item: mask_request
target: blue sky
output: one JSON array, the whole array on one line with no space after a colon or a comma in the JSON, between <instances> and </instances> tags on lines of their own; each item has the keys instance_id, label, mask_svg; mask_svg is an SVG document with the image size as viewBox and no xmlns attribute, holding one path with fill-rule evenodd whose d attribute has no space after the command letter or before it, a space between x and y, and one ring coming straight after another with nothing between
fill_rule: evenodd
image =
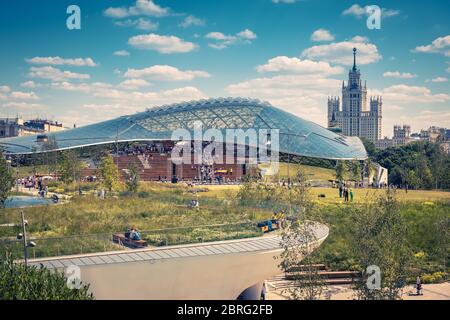
<instances>
[{"instance_id":1,"label":"blue sky","mask_svg":"<svg viewBox=\"0 0 450 320\"><path fill-rule=\"evenodd\" d=\"M0 116L22 114L25 118L39 116L61 121L67 126L82 125L140 111L152 106L207 97L240 96L259 98L304 118L325 125L327 96L340 94L342 80L346 80L353 47L359 48L358 62L371 94L384 96L384 135L391 135L393 124L411 124L414 131L433 125L450 127L450 24L448 20L450 5L447 1L389 1L277 0L137 0L57 0L5 1L0 6ZM369 30L366 25L367 16L364 8L368 5L377 5L383 9L381 30ZM81 30L68 30L66 26L66 9L73 3L81 8Z\"/></svg>"}]
</instances>

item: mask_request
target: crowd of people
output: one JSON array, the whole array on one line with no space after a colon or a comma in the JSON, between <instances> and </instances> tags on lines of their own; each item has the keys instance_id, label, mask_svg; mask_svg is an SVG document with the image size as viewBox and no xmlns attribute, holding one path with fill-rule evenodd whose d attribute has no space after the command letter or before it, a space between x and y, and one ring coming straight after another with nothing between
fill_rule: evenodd
<instances>
[{"instance_id":1,"label":"crowd of people","mask_svg":"<svg viewBox=\"0 0 450 320\"><path fill-rule=\"evenodd\" d=\"M119 150L119 155L148 155L157 153L162 154L172 151L173 147L169 145L167 145L160 143L153 143L151 142L146 144L132 145L125 145L121 148Z\"/></svg>"},{"instance_id":2,"label":"crowd of people","mask_svg":"<svg viewBox=\"0 0 450 320\"><path fill-rule=\"evenodd\" d=\"M28 176L24 178L20 178L16 180L16 185L17 187L21 187L30 191L37 190L40 197L46 197L48 193L48 187L47 183L48 179L44 179L43 177L33 176L35 175L31 176Z\"/></svg>"}]
</instances>

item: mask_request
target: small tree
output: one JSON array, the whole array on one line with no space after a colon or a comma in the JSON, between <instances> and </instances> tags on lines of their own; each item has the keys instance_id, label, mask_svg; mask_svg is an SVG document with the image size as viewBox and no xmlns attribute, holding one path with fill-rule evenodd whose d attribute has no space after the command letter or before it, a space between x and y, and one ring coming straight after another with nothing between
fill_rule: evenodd
<instances>
[{"instance_id":1,"label":"small tree","mask_svg":"<svg viewBox=\"0 0 450 320\"><path fill-rule=\"evenodd\" d=\"M1 151L0 152L0 206L3 206L5 201L9 195L13 186L14 186L14 179L12 175L10 167L3 155Z\"/></svg>"},{"instance_id":2,"label":"small tree","mask_svg":"<svg viewBox=\"0 0 450 320\"><path fill-rule=\"evenodd\" d=\"M351 210L352 218L351 247L353 250L362 275L362 280L355 283L356 295L358 299L365 300L393 300L400 299L402 289L406 284L407 271L411 255L407 240L406 226L401 215L399 205L392 190L387 190L386 194L380 197L374 202L368 202L362 207L346 209ZM380 287L376 288L368 286L368 282L371 275L365 272L374 266L379 268L381 272L380 277Z\"/></svg>"},{"instance_id":3,"label":"small tree","mask_svg":"<svg viewBox=\"0 0 450 320\"><path fill-rule=\"evenodd\" d=\"M77 151L73 150L69 150L62 153L62 160L60 164L60 169L61 179L64 183L69 184L77 181L80 177L82 165L79 159Z\"/></svg>"},{"instance_id":4,"label":"small tree","mask_svg":"<svg viewBox=\"0 0 450 320\"><path fill-rule=\"evenodd\" d=\"M337 180L341 182L342 180L343 182L344 178L346 171L346 167L344 162L342 161L337 161L335 171L336 169L336 171L335 175Z\"/></svg>"},{"instance_id":5,"label":"small tree","mask_svg":"<svg viewBox=\"0 0 450 320\"><path fill-rule=\"evenodd\" d=\"M93 296L89 291L89 285L81 283L78 289L71 289L67 284L67 279L62 273L54 272L44 268L38 268L34 266L30 266L26 267L22 264L18 264L13 262L9 256L5 258L0 258L0 300L94 300Z\"/></svg>"},{"instance_id":6,"label":"small tree","mask_svg":"<svg viewBox=\"0 0 450 320\"><path fill-rule=\"evenodd\" d=\"M280 268L289 275L289 279L294 282L294 286L286 291L292 300L317 300L321 297L324 286L323 280L319 273L318 269L314 264L314 258L311 254L317 245L317 237L315 231L317 225L318 216L315 215L314 204L310 196L309 187L304 172L299 170L294 180L293 187L286 193L289 193L288 197L289 213L291 222L283 231L281 244L284 250L281 256Z\"/></svg>"},{"instance_id":7,"label":"small tree","mask_svg":"<svg viewBox=\"0 0 450 320\"><path fill-rule=\"evenodd\" d=\"M139 170L135 163L133 162L129 164L128 169L126 175L126 186L128 191L133 192L133 193L138 191L140 179Z\"/></svg>"},{"instance_id":8,"label":"small tree","mask_svg":"<svg viewBox=\"0 0 450 320\"><path fill-rule=\"evenodd\" d=\"M353 180L358 184L361 179L361 169L360 162L357 160L355 160L351 162L350 167L351 175Z\"/></svg>"},{"instance_id":9,"label":"small tree","mask_svg":"<svg viewBox=\"0 0 450 320\"><path fill-rule=\"evenodd\" d=\"M99 168L100 170L100 174L103 180L104 185L110 192L118 186L119 182L119 174L117 166L115 165L113 157L109 155L102 158L101 163Z\"/></svg>"}]
</instances>

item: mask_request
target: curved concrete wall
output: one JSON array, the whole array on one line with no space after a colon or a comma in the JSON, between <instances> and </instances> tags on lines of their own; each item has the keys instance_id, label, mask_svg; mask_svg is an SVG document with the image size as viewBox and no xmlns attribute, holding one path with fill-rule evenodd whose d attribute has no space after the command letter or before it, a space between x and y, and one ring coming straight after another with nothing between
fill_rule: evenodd
<instances>
[{"instance_id":1,"label":"curved concrete wall","mask_svg":"<svg viewBox=\"0 0 450 320\"><path fill-rule=\"evenodd\" d=\"M283 250L280 246L280 236L270 236L258 238L162 248L90 255L53 258L30 261L35 265L41 264L49 268L62 270L70 265L76 264L80 268L82 281L90 284L90 290L94 295L96 299L147 300L235 300L247 288L260 286L264 280L282 272L278 266L280 262L279 255ZM328 228L321 224L316 243L311 244L312 248L319 246L328 237ZM143 256L150 257L156 254L163 258L156 259L142 259ZM258 295L254 289L248 297L257 299ZM133 260L139 256L141 261Z\"/></svg>"}]
</instances>

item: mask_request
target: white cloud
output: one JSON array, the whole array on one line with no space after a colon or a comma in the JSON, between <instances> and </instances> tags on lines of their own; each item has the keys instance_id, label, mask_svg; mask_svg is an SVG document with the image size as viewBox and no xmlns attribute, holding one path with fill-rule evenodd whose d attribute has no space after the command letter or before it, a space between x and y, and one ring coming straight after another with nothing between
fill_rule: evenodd
<instances>
[{"instance_id":1,"label":"white cloud","mask_svg":"<svg viewBox=\"0 0 450 320\"><path fill-rule=\"evenodd\" d=\"M248 29L245 29L237 34L238 37L242 39L249 40L253 40L257 39L257 35L252 31Z\"/></svg>"},{"instance_id":2,"label":"white cloud","mask_svg":"<svg viewBox=\"0 0 450 320\"><path fill-rule=\"evenodd\" d=\"M137 0L134 6L128 7L111 7L105 10L105 15L112 18L124 18L132 16L147 16L160 17L165 16L169 14L169 8L164 8L156 4L155 4L153 0Z\"/></svg>"},{"instance_id":3,"label":"white cloud","mask_svg":"<svg viewBox=\"0 0 450 320\"><path fill-rule=\"evenodd\" d=\"M309 60L303 60L294 57L292 58L285 56L279 56L269 60L266 64L258 66L257 69L258 72L286 72L308 74L316 74L327 75L342 74L345 70L341 67L332 67L329 63L320 61L320 62L313 61Z\"/></svg>"},{"instance_id":4,"label":"white cloud","mask_svg":"<svg viewBox=\"0 0 450 320\"><path fill-rule=\"evenodd\" d=\"M236 40L236 36L226 35L220 32L209 32L205 37L205 38L210 39L222 41L234 41Z\"/></svg>"},{"instance_id":5,"label":"white cloud","mask_svg":"<svg viewBox=\"0 0 450 320\"><path fill-rule=\"evenodd\" d=\"M358 48L357 58L357 62L360 66L377 62L383 58L379 53L377 48L374 44L356 41L353 40L321 45L314 46L306 49L302 52L302 56L312 60L317 60L340 64L349 65L353 65L353 48Z\"/></svg>"},{"instance_id":6,"label":"white cloud","mask_svg":"<svg viewBox=\"0 0 450 320\"><path fill-rule=\"evenodd\" d=\"M25 102L9 102L2 105L2 106L6 108L23 109L40 109L44 108L44 106L40 104L29 103Z\"/></svg>"},{"instance_id":7,"label":"white cloud","mask_svg":"<svg viewBox=\"0 0 450 320\"><path fill-rule=\"evenodd\" d=\"M69 110L66 115L59 118L66 123L76 123L79 125L91 124L89 123L112 119L127 114L131 114L144 111L147 107L169 104L173 103L208 98L205 94L195 87L185 87L157 92L145 92L145 93L114 90L105 91L101 93L96 93L95 96L108 99L109 98L108 102L98 104L94 103L85 104L81 107L87 112L80 112L80 110Z\"/></svg>"},{"instance_id":8,"label":"white cloud","mask_svg":"<svg viewBox=\"0 0 450 320\"><path fill-rule=\"evenodd\" d=\"M159 23L153 22L147 19L141 18L137 18L139 19L130 19L118 21L115 22L115 25L122 27L134 27L140 30L149 31L153 31L158 29L159 27Z\"/></svg>"},{"instance_id":9,"label":"white cloud","mask_svg":"<svg viewBox=\"0 0 450 320\"><path fill-rule=\"evenodd\" d=\"M148 50L154 50L158 52L163 54L180 53L185 53L194 50L197 46L193 43L185 41L175 36L166 36L150 33L152 34L134 36L128 40L128 44L135 48L139 49Z\"/></svg>"},{"instance_id":10,"label":"white cloud","mask_svg":"<svg viewBox=\"0 0 450 320\"><path fill-rule=\"evenodd\" d=\"M11 92L10 97L11 99L16 100L39 100L40 98L33 92L29 92L13 91L15 92Z\"/></svg>"},{"instance_id":11,"label":"white cloud","mask_svg":"<svg viewBox=\"0 0 450 320\"><path fill-rule=\"evenodd\" d=\"M11 90L9 86L0 86L0 92L5 93L9 92Z\"/></svg>"},{"instance_id":12,"label":"white cloud","mask_svg":"<svg viewBox=\"0 0 450 320\"><path fill-rule=\"evenodd\" d=\"M26 59L27 62L31 64L60 66L64 65L80 67L94 67L98 65L90 58L81 58L67 59L57 56L55 57L35 57L30 59Z\"/></svg>"},{"instance_id":13,"label":"white cloud","mask_svg":"<svg viewBox=\"0 0 450 320\"><path fill-rule=\"evenodd\" d=\"M225 90L229 95L236 96L253 97L268 101L275 106L283 109L296 115L323 125L325 125L326 119L325 113L327 95L337 95L341 86L341 80L327 78L322 75L310 75L280 75L272 77L257 78L227 86Z\"/></svg>"},{"instance_id":14,"label":"white cloud","mask_svg":"<svg viewBox=\"0 0 450 320\"><path fill-rule=\"evenodd\" d=\"M358 4L353 4L352 6L343 11L342 15L349 15L353 16L357 18L360 18L364 16L368 16L369 14L367 10L368 6L362 7ZM382 17L385 18L396 16L400 14L400 11L391 9L382 8Z\"/></svg>"},{"instance_id":15,"label":"white cloud","mask_svg":"<svg viewBox=\"0 0 450 320\"><path fill-rule=\"evenodd\" d=\"M429 45L421 46L416 47L413 51L415 52L424 53L439 53L444 55L448 57L450 57L450 35L448 35L444 37L440 37L436 39L430 44Z\"/></svg>"},{"instance_id":16,"label":"white cloud","mask_svg":"<svg viewBox=\"0 0 450 320\"><path fill-rule=\"evenodd\" d=\"M352 38L351 41L361 43L369 42L369 38L364 36L356 36Z\"/></svg>"},{"instance_id":17,"label":"white cloud","mask_svg":"<svg viewBox=\"0 0 450 320\"><path fill-rule=\"evenodd\" d=\"M33 81L28 81L21 83L21 87L32 89L34 88L41 87L42 85Z\"/></svg>"},{"instance_id":18,"label":"white cloud","mask_svg":"<svg viewBox=\"0 0 450 320\"><path fill-rule=\"evenodd\" d=\"M414 118L417 120L419 120L422 125L422 128L427 127L433 125L438 125L444 127L450 127L450 112L431 110L424 110L419 113L420 114Z\"/></svg>"},{"instance_id":19,"label":"white cloud","mask_svg":"<svg viewBox=\"0 0 450 320\"><path fill-rule=\"evenodd\" d=\"M129 104L145 106L152 105L157 105L184 101L201 99L206 97L200 90L194 87L185 87L157 92L142 92L132 91L132 92L117 90L106 90L94 93L94 97L109 99Z\"/></svg>"},{"instance_id":20,"label":"white cloud","mask_svg":"<svg viewBox=\"0 0 450 320\"><path fill-rule=\"evenodd\" d=\"M148 87L151 86L151 83L143 79L129 79L122 82L118 85L119 88L127 90L137 90L144 87Z\"/></svg>"},{"instance_id":21,"label":"white cloud","mask_svg":"<svg viewBox=\"0 0 450 320\"><path fill-rule=\"evenodd\" d=\"M448 78L444 77L437 77L430 80L425 81L427 82L438 83L448 82Z\"/></svg>"},{"instance_id":22,"label":"white cloud","mask_svg":"<svg viewBox=\"0 0 450 320\"><path fill-rule=\"evenodd\" d=\"M73 83L66 81L62 81L64 82L55 82L51 83L50 87L54 89L62 90L64 91L75 92L92 93L110 89L113 88L113 85L106 83L101 82L87 83Z\"/></svg>"},{"instance_id":23,"label":"white cloud","mask_svg":"<svg viewBox=\"0 0 450 320\"><path fill-rule=\"evenodd\" d=\"M257 35L253 31L249 29L244 30L233 35L227 35L221 32L211 32L205 35L205 38L211 40L216 41L208 44L209 47L220 50L226 48L231 45L235 44L244 43L250 44L253 40L257 39Z\"/></svg>"},{"instance_id":24,"label":"white cloud","mask_svg":"<svg viewBox=\"0 0 450 320\"><path fill-rule=\"evenodd\" d=\"M382 90L370 90L370 95L376 95L374 96L382 95L384 102L386 106L391 105L414 105L421 104L440 103L444 103L450 101L450 95L441 93L439 94L433 94L429 88L421 86L411 86L404 84L400 84L385 88Z\"/></svg>"},{"instance_id":25,"label":"white cloud","mask_svg":"<svg viewBox=\"0 0 450 320\"><path fill-rule=\"evenodd\" d=\"M118 50L120 51L115 51L113 54L116 56L124 57L125 56L130 56L130 53L128 51L124 50Z\"/></svg>"},{"instance_id":26,"label":"white cloud","mask_svg":"<svg viewBox=\"0 0 450 320\"><path fill-rule=\"evenodd\" d=\"M125 73L125 77L130 78L146 78L154 80L165 81L190 81L196 78L207 78L211 76L205 71L197 71L189 70L183 71L176 68L172 66L164 65L155 65L150 67L142 69L130 69Z\"/></svg>"},{"instance_id":27,"label":"white cloud","mask_svg":"<svg viewBox=\"0 0 450 320\"><path fill-rule=\"evenodd\" d=\"M184 22L180 23L180 26L184 28L187 28L191 26L203 26L205 25L205 21L196 17L192 15L188 15L183 21Z\"/></svg>"},{"instance_id":28,"label":"white cloud","mask_svg":"<svg viewBox=\"0 0 450 320\"><path fill-rule=\"evenodd\" d=\"M408 73L402 73L398 71L393 71L395 72L390 71L383 73L383 77L388 77L400 79L409 79L416 78L417 76L416 74Z\"/></svg>"},{"instance_id":29,"label":"white cloud","mask_svg":"<svg viewBox=\"0 0 450 320\"><path fill-rule=\"evenodd\" d=\"M68 71L62 71L59 69L49 66L45 67L31 67L30 69L29 76L32 78L38 78L50 80L55 81L62 81L66 80L71 79L85 80L90 78L90 74L85 74L75 73Z\"/></svg>"},{"instance_id":30,"label":"white cloud","mask_svg":"<svg viewBox=\"0 0 450 320\"><path fill-rule=\"evenodd\" d=\"M332 41L335 39L334 35L331 34L330 31L329 31L325 29L319 29L315 31L314 31L312 35L311 36L311 40L316 42L327 41Z\"/></svg>"}]
</instances>

